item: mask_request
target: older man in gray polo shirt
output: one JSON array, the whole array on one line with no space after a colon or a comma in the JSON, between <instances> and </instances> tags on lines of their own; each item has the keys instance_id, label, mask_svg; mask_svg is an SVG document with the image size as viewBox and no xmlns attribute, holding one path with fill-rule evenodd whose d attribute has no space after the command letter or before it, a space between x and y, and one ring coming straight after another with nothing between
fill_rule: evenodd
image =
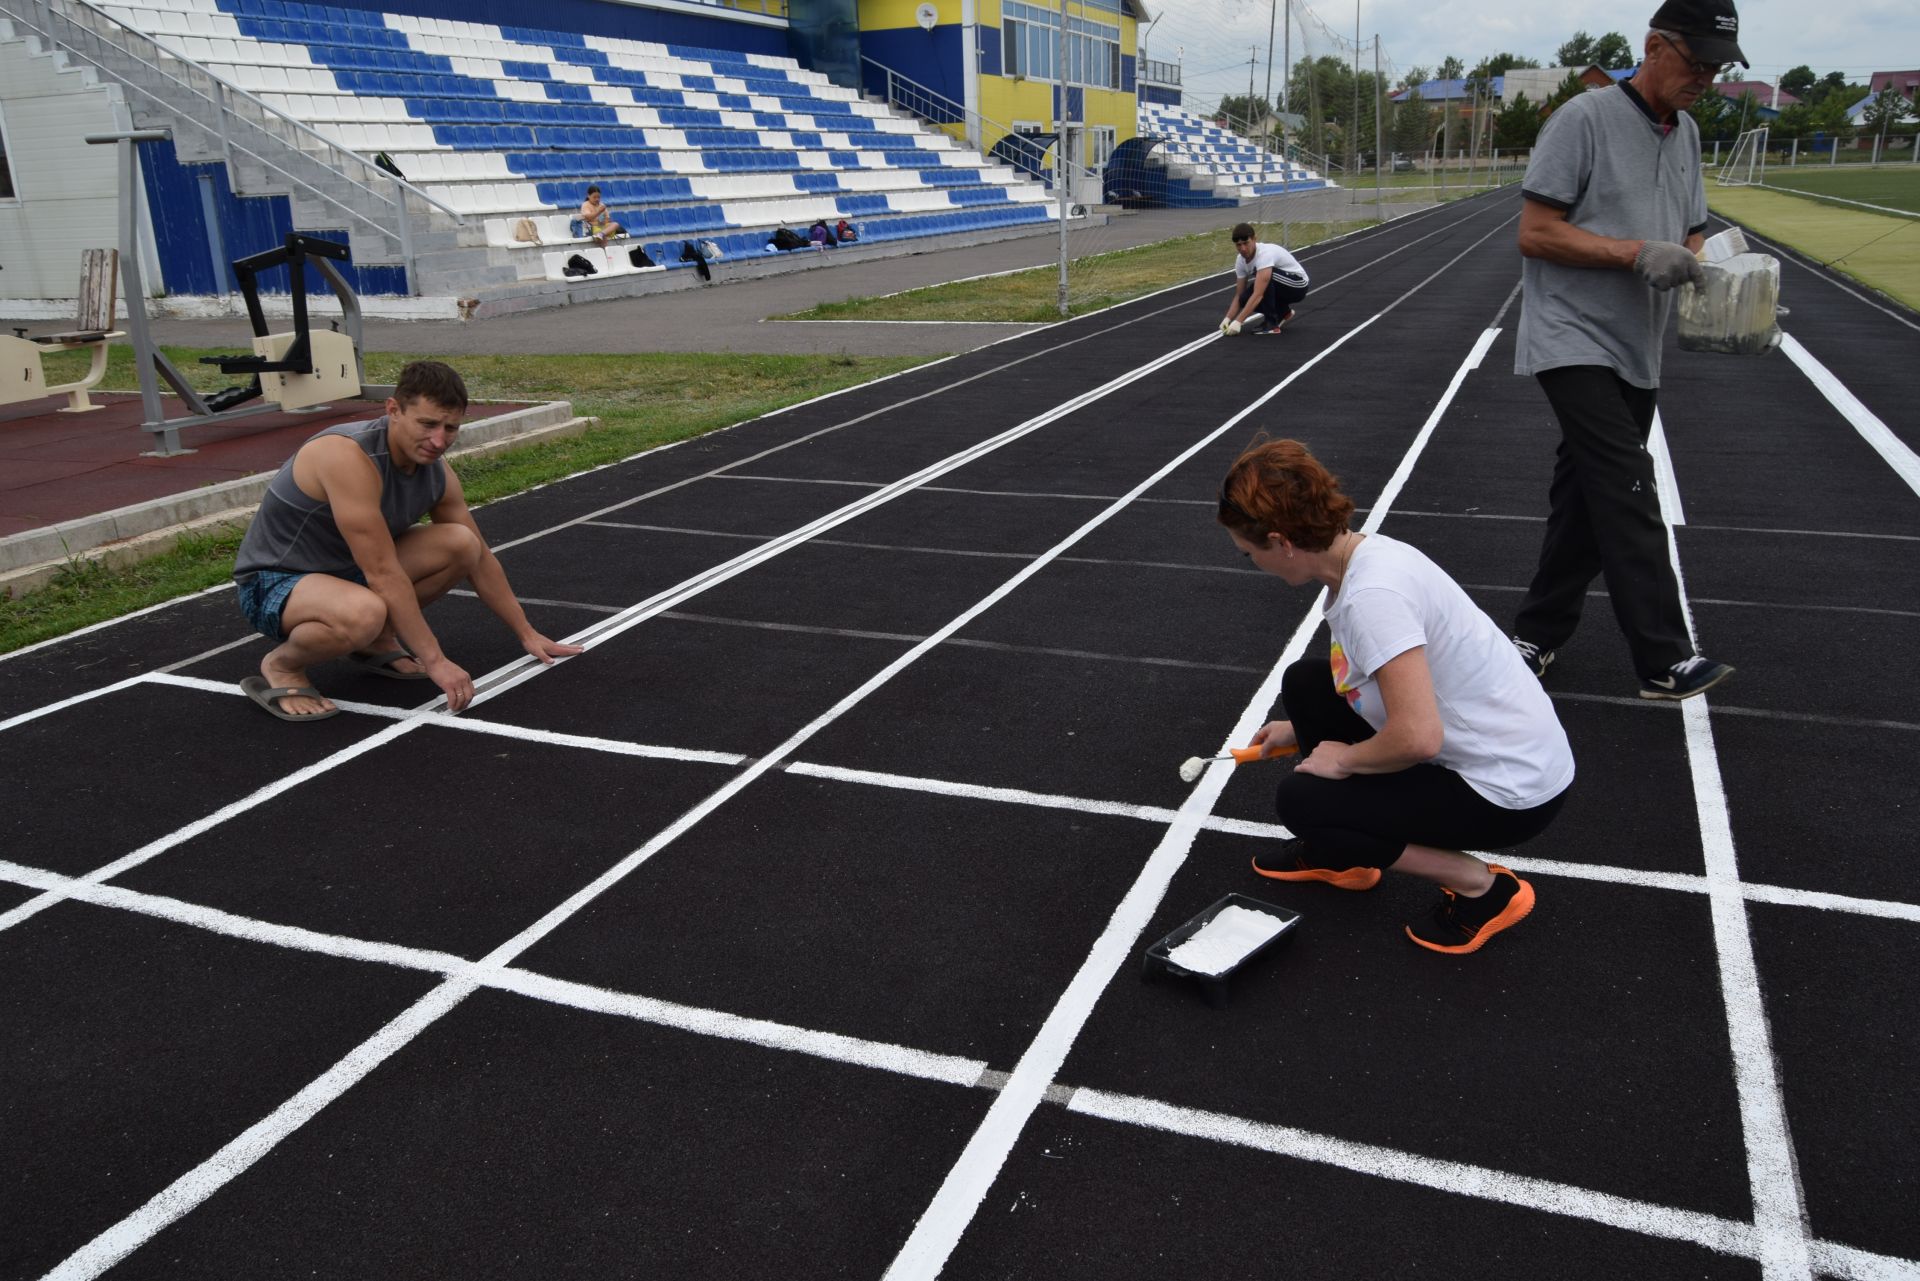
<instances>
[{"instance_id":1,"label":"older man in gray polo shirt","mask_svg":"<svg viewBox=\"0 0 1920 1281\"><path fill-rule=\"evenodd\" d=\"M1654 416L1672 288L1703 278L1697 257L1707 219L1697 126L1687 110L1729 61L1746 62L1737 44L1738 20L1732 0L1668 0L1651 21L1643 63L1631 80L1575 98L1553 114L1540 134L1525 180L1519 236L1524 296L1515 371L1538 378L1563 430L1550 489L1551 512L1537 570L1514 623L1513 641L1538 676L1577 627L1586 589L1601 574L1639 674L1642 698L1681 699L1700 694L1734 670L1696 653L1690 640L1655 487L1653 462L1645 448Z\"/></svg>"}]
</instances>

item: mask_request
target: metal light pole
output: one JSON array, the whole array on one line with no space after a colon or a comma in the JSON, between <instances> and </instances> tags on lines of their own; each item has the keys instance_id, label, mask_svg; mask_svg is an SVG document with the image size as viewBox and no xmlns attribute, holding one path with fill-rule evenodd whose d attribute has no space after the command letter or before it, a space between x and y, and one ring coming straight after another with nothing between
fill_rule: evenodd
<instances>
[{"instance_id":1,"label":"metal light pole","mask_svg":"<svg viewBox=\"0 0 1920 1281\"><path fill-rule=\"evenodd\" d=\"M1375 137L1376 199L1378 220L1383 223L1387 220L1384 209L1384 191L1382 179L1383 141L1383 86L1380 69L1380 39L1377 32L1374 39L1375 105Z\"/></svg>"},{"instance_id":2,"label":"metal light pole","mask_svg":"<svg viewBox=\"0 0 1920 1281\"><path fill-rule=\"evenodd\" d=\"M1069 205L1068 127L1068 0L1060 0L1060 23L1056 45L1056 80L1058 97L1056 127L1056 171L1058 196L1059 246L1058 312L1064 319L1069 313L1068 246L1067 228Z\"/></svg>"}]
</instances>

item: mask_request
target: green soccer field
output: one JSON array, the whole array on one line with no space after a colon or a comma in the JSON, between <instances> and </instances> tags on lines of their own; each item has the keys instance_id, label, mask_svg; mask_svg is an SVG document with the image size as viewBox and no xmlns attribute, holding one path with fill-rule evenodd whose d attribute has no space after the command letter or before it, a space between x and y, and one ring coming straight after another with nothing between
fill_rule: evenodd
<instances>
[{"instance_id":1,"label":"green soccer field","mask_svg":"<svg viewBox=\"0 0 1920 1281\"><path fill-rule=\"evenodd\" d=\"M1844 164L1834 166L1818 163L1804 163L1792 167L1768 165L1764 183L1770 187L1835 197L1920 214L1920 166L1904 160L1898 164L1873 167Z\"/></svg>"}]
</instances>

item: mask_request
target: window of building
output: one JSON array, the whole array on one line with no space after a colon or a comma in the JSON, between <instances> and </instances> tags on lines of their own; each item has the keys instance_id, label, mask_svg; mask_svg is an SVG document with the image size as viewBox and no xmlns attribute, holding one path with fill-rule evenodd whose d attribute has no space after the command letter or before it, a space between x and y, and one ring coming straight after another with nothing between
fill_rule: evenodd
<instances>
[{"instance_id":1,"label":"window of building","mask_svg":"<svg viewBox=\"0 0 1920 1281\"><path fill-rule=\"evenodd\" d=\"M1088 143L1089 153L1087 159L1088 167L1095 169L1103 169L1111 157L1117 145L1117 130L1111 126L1090 126L1088 130Z\"/></svg>"},{"instance_id":2,"label":"window of building","mask_svg":"<svg viewBox=\"0 0 1920 1281\"><path fill-rule=\"evenodd\" d=\"M1030 79L1057 80L1059 13L1011 0L1002 5L1003 65L1006 74ZM1067 45L1067 83L1106 89L1120 89L1120 28L1076 18L1070 20Z\"/></svg>"},{"instance_id":3,"label":"window of building","mask_svg":"<svg viewBox=\"0 0 1920 1281\"><path fill-rule=\"evenodd\" d=\"M11 174L4 115L0 113L0 200L12 200L18 197Z\"/></svg>"}]
</instances>

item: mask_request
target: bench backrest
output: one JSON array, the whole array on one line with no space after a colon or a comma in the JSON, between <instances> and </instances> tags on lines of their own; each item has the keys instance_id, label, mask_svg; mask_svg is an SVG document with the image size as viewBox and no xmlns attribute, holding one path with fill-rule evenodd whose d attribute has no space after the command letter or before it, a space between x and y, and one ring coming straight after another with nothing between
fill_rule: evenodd
<instances>
[{"instance_id":1,"label":"bench backrest","mask_svg":"<svg viewBox=\"0 0 1920 1281\"><path fill-rule=\"evenodd\" d=\"M118 277L118 249L84 249L75 327L78 332L108 331L114 328Z\"/></svg>"}]
</instances>

